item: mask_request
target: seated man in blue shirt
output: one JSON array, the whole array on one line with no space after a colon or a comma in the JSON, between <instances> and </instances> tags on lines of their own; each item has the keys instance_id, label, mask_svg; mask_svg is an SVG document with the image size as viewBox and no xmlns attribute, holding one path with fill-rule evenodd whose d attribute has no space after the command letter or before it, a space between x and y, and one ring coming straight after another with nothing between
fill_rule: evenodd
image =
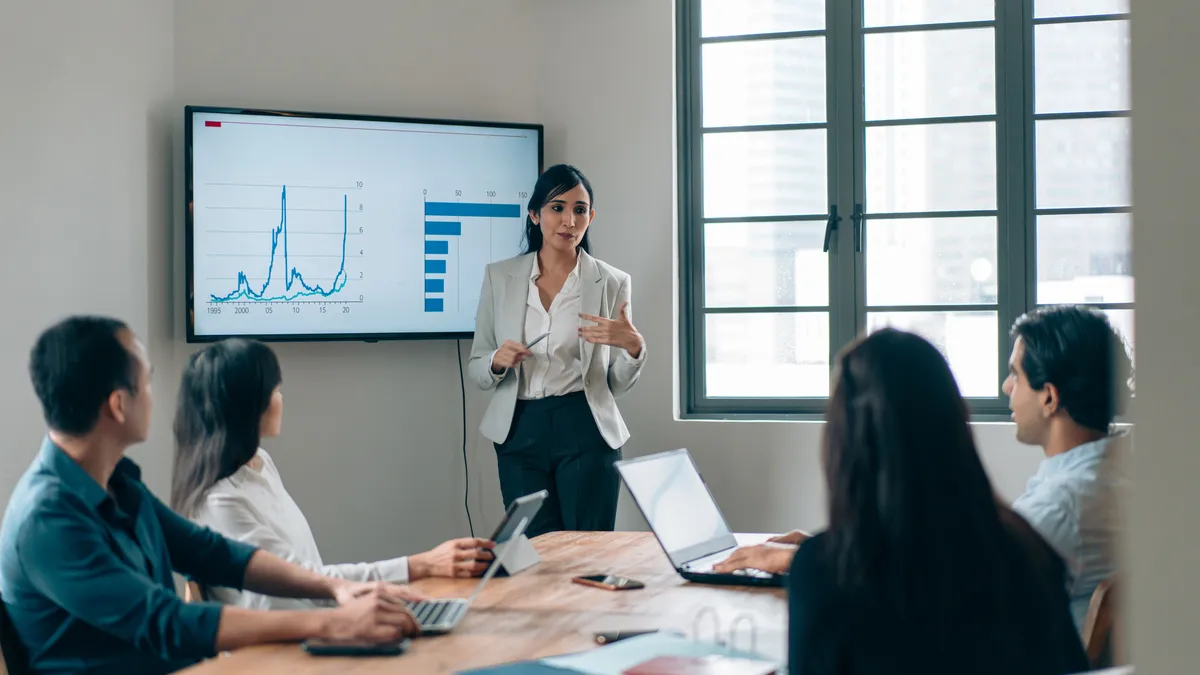
<instances>
[{"instance_id":1,"label":"seated man in blue shirt","mask_svg":"<svg viewBox=\"0 0 1200 675\"><path fill-rule=\"evenodd\" d=\"M1120 464L1128 442L1127 434L1112 432L1113 419L1121 413L1130 396L1131 363L1124 342L1103 313L1083 307L1061 306L1038 309L1018 319L1011 331L1014 339L1009 375L1002 387L1010 402L1018 442L1042 447L1046 459L1013 506L1065 559L1070 575L1069 592L1075 625L1081 628L1091 597L1098 584L1115 571L1115 557L1120 531L1120 494L1129 481Z\"/></svg>"},{"instance_id":2,"label":"seated man in blue shirt","mask_svg":"<svg viewBox=\"0 0 1200 675\"><path fill-rule=\"evenodd\" d=\"M415 622L403 602L418 596L400 585L351 583L324 577L190 523L167 508L141 483L139 467L123 456L127 448L146 439L152 408L151 371L144 346L121 321L96 317L72 317L42 333L31 353L30 374L50 430L40 452L14 490L0 527L0 594L34 673L163 673L179 669L222 651L260 643L303 640L312 637L385 642L416 632ZM206 603L185 603L176 595L172 570L206 585L234 587L276 596L332 599L342 603L336 610L263 612Z\"/></svg>"}]
</instances>

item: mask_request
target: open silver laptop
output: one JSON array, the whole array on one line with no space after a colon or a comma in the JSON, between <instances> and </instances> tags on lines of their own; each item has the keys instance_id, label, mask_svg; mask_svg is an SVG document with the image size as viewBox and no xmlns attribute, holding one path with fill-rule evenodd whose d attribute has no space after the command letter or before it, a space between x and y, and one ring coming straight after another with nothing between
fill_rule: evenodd
<instances>
[{"instance_id":1,"label":"open silver laptop","mask_svg":"<svg viewBox=\"0 0 1200 675\"><path fill-rule=\"evenodd\" d=\"M687 580L704 583L731 585L782 586L784 576L756 570L744 570L733 573L717 573L711 568L727 558L741 545L762 543L762 538L740 540L732 533L686 449L680 449L634 459L618 461L615 465L623 480L677 572Z\"/></svg>"},{"instance_id":2,"label":"open silver laptop","mask_svg":"<svg viewBox=\"0 0 1200 675\"><path fill-rule=\"evenodd\" d=\"M432 599L408 604L417 622L421 635L431 635L448 633L463 620L469 608L478 597L490 580L500 568L508 554L515 547L504 547L483 575L471 596L467 598ZM511 536L515 539L520 537L528 526L529 518L522 518Z\"/></svg>"}]
</instances>

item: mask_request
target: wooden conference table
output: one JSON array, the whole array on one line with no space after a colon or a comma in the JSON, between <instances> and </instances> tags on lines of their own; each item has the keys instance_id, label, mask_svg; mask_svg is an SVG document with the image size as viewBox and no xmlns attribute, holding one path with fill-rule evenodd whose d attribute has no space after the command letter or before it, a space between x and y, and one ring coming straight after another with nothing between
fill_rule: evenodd
<instances>
[{"instance_id":1,"label":"wooden conference table","mask_svg":"<svg viewBox=\"0 0 1200 675\"><path fill-rule=\"evenodd\" d=\"M532 540L543 562L514 576L493 578L454 632L444 636L415 638L407 654L397 657L346 658L309 656L296 644L249 647L202 663L184 672L194 675L240 673L307 675L334 673L447 673L515 661L595 649L594 632L617 630L666 629L707 641L716 639L714 632L737 648L751 648L751 632L755 633L758 652L782 660L782 638L786 625L786 595L782 589L756 589L687 583L677 575L651 533L633 532L594 533L556 532ZM604 573L626 576L646 583L644 590L613 592L570 583L573 576ZM427 579L413 585L434 597L468 597L478 580ZM734 622L739 628L731 637Z\"/></svg>"}]
</instances>

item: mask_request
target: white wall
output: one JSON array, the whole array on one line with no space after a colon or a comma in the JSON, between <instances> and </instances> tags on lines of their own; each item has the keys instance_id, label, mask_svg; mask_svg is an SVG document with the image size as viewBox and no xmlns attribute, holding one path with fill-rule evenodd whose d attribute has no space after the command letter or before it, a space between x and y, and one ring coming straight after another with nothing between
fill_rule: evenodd
<instances>
[{"instance_id":1,"label":"white wall","mask_svg":"<svg viewBox=\"0 0 1200 675\"><path fill-rule=\"evenodd\" d=\"M1196 357L1197 334L1200 330L1200 283L1195 264L1200 245L1200 216L1195 208L1196 185L1200 184L1200 137L1195 124L1200 95L1195 26L1200 25L1200 5L1193 0L1137 0L1132 23L1132 60L1134 256L1139 301L1136 322L1137 347L1137 449L1132 458L1134 486L1127 551L1132 569L1133 654L1140 674L1196 673L1196 639L1200 631L1200 501L1197 488L1200 465L1194 420L1200 407L1200 364Z\"/></svg>"},{"instance_id":2,"label":"white wall","mask_svg":"<svg viewBox=\"0 0 1200 675\"><path fill-rule=\"evenodd\" d=\"M55 2L0 2L0 203L4 203L3 226L6 245L0 255L0 287L6 289L0 329L0 428L4 429L5 447L0 459L0 494L5 498L34 455L45 432L26 369L29 350L39 330L66 314L82 312L111 314L124 318L151 343L160 341L170 290L163 282L167 265L161 254L169 250L170 184L169 105L173 84L173 7L158 0L117 0L101 4L82 0L62 0ZM146 460L147 478L159 483L167 466L141 449L134 456Z\"/></svg>"}]
</instances>

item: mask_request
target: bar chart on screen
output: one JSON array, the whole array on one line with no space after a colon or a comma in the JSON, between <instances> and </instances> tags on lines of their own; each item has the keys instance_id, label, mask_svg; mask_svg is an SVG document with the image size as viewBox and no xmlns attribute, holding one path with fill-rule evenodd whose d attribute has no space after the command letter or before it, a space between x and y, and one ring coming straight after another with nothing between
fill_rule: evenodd
<instances>
[{"instance_id":1,"label":"bar chart on screen","mask_svg":"<svg viewBox=\"0 0 1200 675\"><path fill-rule=\"evenodd\" d=\"M474 302L477 298L478 287L477 272L487 262L478 253L485 253L494 260L498 241L502 250L510 250L521 235L522 206L518 203L455 201L424 201L424 275L423 304L425 313L463 312L463 291L475 291L469 301ZM469 270L468 283L476 285L464 287L463 270ZM495 192L488 191L484 196L495 200ZM461 197L462 190L456 190L457 196Z\"/></svg>"}]
</instances>

